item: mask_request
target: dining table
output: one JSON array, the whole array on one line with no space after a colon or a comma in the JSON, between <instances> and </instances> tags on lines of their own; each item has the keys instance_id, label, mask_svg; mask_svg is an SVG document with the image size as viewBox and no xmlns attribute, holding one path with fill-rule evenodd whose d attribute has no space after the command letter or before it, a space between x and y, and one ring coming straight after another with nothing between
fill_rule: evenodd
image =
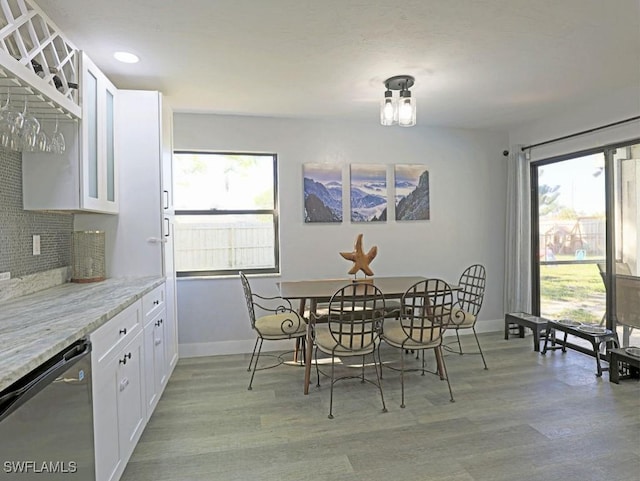
<instances>
[{"instance_id":1,"label":"dining table","mask_svg":"<svg viewBox=\"0 0 640 481\"><path fill-rule=\"evenodd\" d=\"M294 281L282 281L278 283L281 297L290 300L299 300L298 313L304 316L308 301L309 313L315 314L318 303L329 301L334 293L341 288L354 282L363 281L363 279L344 278L331 279L304 280ZM373 284L381 291L386 299L400 299L407 290L416 283L427 279L421 276L389 276L387 277L368 277L365 281ZM305 370L304 379L304 394L308 395L311 373L313 340L312 335L314 319L314 315L309 315L306 336L304 363Z\"/></svg>"}]
</instances>

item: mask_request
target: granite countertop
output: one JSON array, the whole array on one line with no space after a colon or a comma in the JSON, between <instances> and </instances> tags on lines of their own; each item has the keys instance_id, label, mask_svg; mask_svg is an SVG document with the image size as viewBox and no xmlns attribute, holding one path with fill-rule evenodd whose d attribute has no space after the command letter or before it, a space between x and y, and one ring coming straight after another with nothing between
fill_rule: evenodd
<instances>
[{"instance_id":1,"label":"granite countertop","mask_svg":"<svg viewBox=\"0 0 640 481\"><path fill-rule=\"evenodd\" d=\"M135 278L113 278L100 282L83 284L69 283L0 303L0 392L4 389L77 340L89 334L147 293L164 282L164 278L155 276Z\"/></svg>"}]
</instances>

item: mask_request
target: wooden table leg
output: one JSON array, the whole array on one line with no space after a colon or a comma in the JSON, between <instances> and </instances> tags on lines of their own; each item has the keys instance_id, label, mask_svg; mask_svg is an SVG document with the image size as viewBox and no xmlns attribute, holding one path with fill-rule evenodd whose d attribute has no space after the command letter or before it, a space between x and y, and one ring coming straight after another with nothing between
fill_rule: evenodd
<instances>
[{"instance_id":1,"label":"wooden table leg","mask_svg":"<svg viewBox=\"0 0 640 481\"><path fill-rule=\"evenodd\" d=\"M311 314L315 314L317 302L312 299L310 303L309 317L309 321L307 327L306 341L305 364L304 389L304 394L308 396L309 390L310 379L311 371L312 358L313 338L312 333L313 329L313 325L315 317ZM304 301L301 301L301 306L302 306Z\"/></svg>"},{"instance_id":2,"label":"wooden table leg","mask_svg":"<svg viewBox=\"0 0 640 481\"><path fill-rule=\"evenodd\" d=\"M301 347L301 339L297 338L295 343L295 347L293 359L296 363L299 361L300 349L305 347L304 346L303 344ZM301 298L299 306L298 313L303 319L304 317L305 301L307 300Z\"/></svg>"}]
</instances>

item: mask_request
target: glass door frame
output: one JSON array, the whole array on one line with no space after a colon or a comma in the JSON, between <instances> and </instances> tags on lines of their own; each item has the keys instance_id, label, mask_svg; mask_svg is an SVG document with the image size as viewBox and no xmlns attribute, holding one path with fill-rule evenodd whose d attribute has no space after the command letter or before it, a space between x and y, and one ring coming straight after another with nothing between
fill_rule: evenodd
<instances>
[{"instance_id":1,"label":"glass door frame","mask_svg":"<svg viewBox=\"0 0 640 481\"><path fill-rule=\"evenodd\" d=\"M606 299L606 327L615 331L615 301L616 297L614 280L615 272L616 253L615 238L616 215L620 214L616 210L616 176L620 176L620 172L616 172L614 162L614 153L617 148L626 147L640 143L640 137L599 147L534 161L530 163L531 233L531 283L532 289L531 306L533 315L540 316L540 275L539 208L538 189L539 183L538 168L543 166L590 155L602 153L604 157L605 209L605 258L606 272L605 277Z\"/></svg>"}]
</instances>

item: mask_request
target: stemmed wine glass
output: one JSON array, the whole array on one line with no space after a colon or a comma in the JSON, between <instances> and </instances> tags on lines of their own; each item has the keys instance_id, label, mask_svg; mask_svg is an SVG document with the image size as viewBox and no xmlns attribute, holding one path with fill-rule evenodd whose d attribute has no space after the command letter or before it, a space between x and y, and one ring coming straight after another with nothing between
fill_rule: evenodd
<instances>
[{"instance_id":1,"label":"stemmed wine glass","mask_svg":"<svg viewBox=\"0 0 640 481\"><path fill-rule=\"evenodd\" d=\"M28 106L27 98L25 98L24 107L22 114L22 125L19 134L21 137L23 151L37 151L38 136L40 132L40 123L32 114L27 112Z\"/></svg>"},{"instance_id":2,"label":"stemmed wine glass","mask_svg":"<svg viewBox=\"0 0 640 481\"><path fill-rule=\"evenodd\" d=\"M56 154L61 154L65 151L66 147L64 137L62 133L59 129L59 124L58 117L56 117L55 129L51 137L50 146L50 151Z\"/></svg>"},{"instance_id":3,"label":"stemmed wine glass","mask_svg":"<svg viewBox=\"0 0 640 481\"><path fill-rule=\"evenodd\" d=\"M6 101L2 107L0 107L0 145L5 148L8 148L10 145L13 123L8 120L7 115L9 110L10 96L10 89L7 89L7 96Z\"/></svg>"}]
</instances>

